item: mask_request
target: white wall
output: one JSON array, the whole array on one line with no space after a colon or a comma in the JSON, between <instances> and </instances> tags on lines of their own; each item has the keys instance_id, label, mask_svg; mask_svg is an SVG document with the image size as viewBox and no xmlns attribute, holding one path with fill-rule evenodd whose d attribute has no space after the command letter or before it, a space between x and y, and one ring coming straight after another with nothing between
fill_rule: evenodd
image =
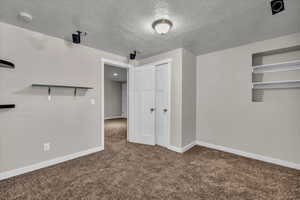
<instances>
[{"instance_id":1,"label":"white wall","mask_svg":"<svg viewBox=\"0 0 300 200\"><path fill-rule=\"evenodd\" d=\"M196 76L197 78L196 70L197 60L195 55L185 49L183 49L182 64L182 147L186 147L185 146L190 144L196 140L196 101L197 97L196 92Z\"/></svg>"},{"instance_id":2,"label":"white wall","mask_svg":"<svg viewBox=\"0 0 300 200\"><path fill-rule=\"evenodd\" d=\"M167 59L172 59L171 74L171 130L170 141L171 145L177 147L181 147L182 141L182 135L181 130L182 132L181 124L182 118L181 120L182 110L182 49L177 49L171 51L154 56L140 60L139 61L139 65L144 65L160 61Z\"/></svg>"},{"instance_id":3,"label":"white wall","mask_svg":"<svg viewBox=\"0 0 300 200\"><path fill-rule=\"evenodd\" d=\"M127 83L122 83L122 116L125 118L127 118L127 108L128 104L127 97L128 99L127 90Z\"/></svg>"},{"instance_id":4,"label":"white wall","mask_svg":"<svg viewBox=\"0 0 300 200\"><path fill-rule=\"evenodd\" d=\"M264 102L255 103L251 101L252 81L251 77L252 71L252 54L254 53L300 45L300 33L250 44L234 48L203 55L197 56L197 90L198 94L197 103L197 140L261 155L288 161L296 163L300 163L300 147L299 143L300 139L300 89L287 90L265 91ZM300 79L299 75L296 79Z\"/></svg>"},{"instance_id":5,"label":"white wall","mask_svg":"<svg viewBox=\"0 0 300 200\"><path fill-rule=\"evenodd\" d=\"M16 69L12 70L6 69L0 69L0 103L16 103L16 109L0 111L0 172L6 171L62 156L97 147L101 145L100 126L100 103L100 72L101 58L113 59L124 62L125 58L115 55L80 45L72 45L63 40L27 30L0 22L0 57L6 59L13 61L16 65ZM53 95L51 103L47 99L47 89L43 88L31 88L32 83L41 83L75 85L90 86L94 88L76 98L73 97L73 90L67 89L59 89L53 90ZM43 152L43 142L51 142L51 150L48 152ZM91 105L91 99L95 99L96 105Z\"/></svg>"},{"instance_id":6,"label":"white wall","mask_svg":"<svg viewBox=\"0 0 300 200\"><path fill-rule=\"evenodd\" d=\"M105 101L104 108L105 118L107 119L115 117L118 117L122 116L122 86L121 82L113 81L108 78L105 78L105 83L104 81L105 86L104 93L105 98L104 103Z\"/></svg>"},{"instance_id":7,"label":"white wall","mask_svg":"<svg viewBox=\"0 0 300 200\"><path fill-rule=\"evenodd\" d=\"M105 65L104 74L105 72L104 91L104 114L106 119L123 116L122 115L122 84L121 82L112 80L110 74L111 76L111 67Z\"/></svg>"}]
</instances>

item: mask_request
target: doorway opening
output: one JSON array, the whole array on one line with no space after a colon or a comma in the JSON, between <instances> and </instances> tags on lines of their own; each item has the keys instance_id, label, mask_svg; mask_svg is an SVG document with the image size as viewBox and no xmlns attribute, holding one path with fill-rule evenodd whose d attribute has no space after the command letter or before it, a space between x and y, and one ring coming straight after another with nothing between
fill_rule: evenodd
<instances>
[{"instance_id":1,"label":"doorway opening","mask_svg":"<svg viewBox=\"0 0 300 200\"><path fill-rule=\"evenodd\" d=\"M101 72L101 118L101 128L102 144L105 148L115 152L121 150L128 142L152 145L157 145L169 148L170 144L171 107L171 59L167 59L159 62L137 67L133 67L129 64L102 59ZM119 94L119 97L123 95L123 100L118 101L119 112L115 112L116 106L108 104L113 104L110 98L106 96L110 92L105 92L105 79L115 79L122 74L121 70L125 70L126 86L123 84L123 91L126 90L126 94ZM112 71L108 69L110 67L114 68L118 71ZM105 71L109 74L110 77L105 77ZM124 78L120 82L125 84ZM122 90L122 86L118 87Z\"/></svg>"},{"instance_id":2,"label":"doorway opening","mask_svg":"<svg viewBox=\"0 0 300 200\"><path fill-rule=\"evenodd\" d=\"M101 67L102 80L101 97L102 101L101 118L101 125L102 145L105 146L105 150L116 152L120 151L127 143L127 138L129 126L128 125L129 112L128 105L129 100L128 89L129 82L128 79L129 76L128 71L130 65L113 61L103 59Z\"/></svg>"}]
</instances>

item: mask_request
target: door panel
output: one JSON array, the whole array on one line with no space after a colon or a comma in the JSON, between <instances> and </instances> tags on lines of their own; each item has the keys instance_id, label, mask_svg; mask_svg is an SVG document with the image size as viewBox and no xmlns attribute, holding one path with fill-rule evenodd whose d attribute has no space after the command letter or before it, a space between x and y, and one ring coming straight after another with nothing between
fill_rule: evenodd
<instances>
[{"instance_id":1,"label":"door panel","mask_svg":"<svg viewBox=\"0 0 300 200\"><path fill-rule=\"evenodd\" d=\"M141 67L133 68L131 71L132 87L132 91L131 93L132 97L132 101L130 104L132 108L132 114L130 117L132 118L133 130L130 131L129 141L139 143L151 145L155 145L155 111L150 110L155 108L155 70L154 66L143 66Z\"/></svg>"},{"instance_id":2,"label":"door panel","mask_svg":"<svg viewBox=\"0 0 300 200\"><path fill-rule=\"evenodd\" d=\"M169 65L167 64L163 64L165 65L160 65L156 67L156 119L156 143L161 146L167 147L169 142L169 125L170 113L169 115L170 109L170 80Z\"/></svg>"}]
</instances>

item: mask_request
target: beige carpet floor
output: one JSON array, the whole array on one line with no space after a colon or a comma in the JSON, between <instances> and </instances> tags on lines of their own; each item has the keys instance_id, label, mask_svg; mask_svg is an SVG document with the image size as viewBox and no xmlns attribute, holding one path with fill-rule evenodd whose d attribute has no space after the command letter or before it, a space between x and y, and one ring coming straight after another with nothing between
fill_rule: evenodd
<instances>
[{"instance_id":1,"label":"beige carpet floor","mask_svg":"<svg viewBox=\"0 0 300 200\"><path fill-rule=\"evenodd\" d=\"M290 169L254 160L248 159L222 152L202 147L195 147L182 155L157 146L153 147L126 142L126 120L111 120L106 122L106 146L104 151L16 177L0 182L0 200L7 200L72 200L114 200L156 199L169 200L193 199L206 200L300 200L300 171Z\"/></svg>"}]
</instances>

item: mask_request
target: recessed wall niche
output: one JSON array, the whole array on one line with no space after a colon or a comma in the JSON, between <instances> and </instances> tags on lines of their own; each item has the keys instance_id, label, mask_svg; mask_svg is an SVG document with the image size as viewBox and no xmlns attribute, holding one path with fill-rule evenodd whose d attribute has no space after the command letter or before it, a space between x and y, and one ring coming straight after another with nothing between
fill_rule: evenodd
<instances>
[{"instance_id":1,"label":"recessed wall niche","mask_svg":"<svg viewBox=\"0 0 300 200\"><path fill-rule=\"evenodd\" d=\"M257 53L252 55L252 102L263 102L271 100L288 99L290 95L300 95L300 46L294 46L292 47Z\"/></svg>"}]
</instances>

